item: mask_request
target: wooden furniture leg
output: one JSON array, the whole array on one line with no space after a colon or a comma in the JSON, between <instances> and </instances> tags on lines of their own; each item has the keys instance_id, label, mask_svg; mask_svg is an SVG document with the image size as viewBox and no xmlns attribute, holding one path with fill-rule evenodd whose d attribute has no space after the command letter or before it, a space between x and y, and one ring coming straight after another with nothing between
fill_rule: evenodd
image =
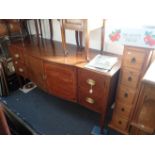
<instances>
[{"instance_id":1,"label":"wooden furniture leg","mask_svg":"<svg viewBox=\"0 0 155 155\"><path fill-rule=\"evenodd\" d=\"M66 46L66 41L65 30L63 26L63 23L61 21L60 25L61 23L61 31L62 41L62 45L64 52L65 57L68 53Z\"/></svg>"},{"instance_id":2,"label":"wooden furniture leg","mask_svg":"<svg viewBox=\"0 0 155 155\"><path fill-rule=\"evenodd\" d=\"M80 31L79 33L80 43L80 48L82 49L83 48L82 44L83 40L83 32Z\"/></svg>"},{"instance_id":3,"label":"wooden furniture leg","mask_svg":"<svg viewBox=\"0 0 155 155\"><path fill-rule=\"evenodd\" d=\"M41 38L43 37L42 28L41 19L39 19L39 26Z\"/></svg>"},{"instance_id":4,"label":"wooden furniture leg","mask_svg":"<svg viewBox=\"0 0 155 155\"><path fill-rule=\"evenodd\" d=\"M4 114L2 105L1 104L0 102L0 135L10 135L11 133L9 127L7 123L7 121Z\"/></svg>"},{"instance_id":5,"label":"wooden furniture leg","mask_svg":"<svg viewBox=\"0 0 155 155\"><path fill-rule=\"evenodd\" d=\"M53 40L53 23L52 19L49 19L49 23L50 33L50 38L52 42Z\"/></svg>"},{"instance_id":6,"label":"wooden furniture leg","mask_svg":"<svg viewBox=\"0 0 155 155\"><path fill-rule=\"evenodd\" d=\"M37 37L38 44L39 42L39 32L37 19L34 20L35 24L35 28Z\"/></svg>"},{"instance_id":7,"label":"wooden furniture leg","mask_svg":"<svg viewBox=\"0 0 155 155\"><path fill-rule=\"evenodd\" d=\"M85 57L88 62L90 60L89 47L89 37L90 33L86 28L84 32L85 34Z\"/></svg>"},{"instance_id":8,"label":"wooden furniture leg","mask_svg":"<svg viewBox=\"0 0 155 155\"><path fill-rule=\"evenodd\" d=\"M77 47L79 48L80 47L79 42L79 31L75 31L75 35Z\"/></svg>"},{"instance_id":9,"label":"wooden furniture leg","mask_svg":"<svg viewBox=\"0 0 155 155\"><path fill-rule=\"evenodd\" d=\"M104 49L104 43L105 29L105 20L103 20L103 24L101 28L101 53Z\"/></svg>"}]
</instances>

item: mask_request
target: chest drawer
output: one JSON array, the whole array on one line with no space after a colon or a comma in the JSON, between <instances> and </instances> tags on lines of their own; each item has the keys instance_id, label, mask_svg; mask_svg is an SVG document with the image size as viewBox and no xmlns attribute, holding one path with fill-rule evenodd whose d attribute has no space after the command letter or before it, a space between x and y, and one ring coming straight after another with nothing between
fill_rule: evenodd
<instances>
[{"instance_id":1,"label":"chest drawer","mask_svg":"<svg viewBox=\"0 0 155 155\"><path fill-rule=\"evenodd\" d=\"M82 69L78 69L78 92L79 102L89 108L95 111L100 112L102 111L105 105L104 104L104 100L107 96L104 94L105 90L105 76L104 76L100 74L95 73L91 71Z\"/></svg>"},{"instance_id":2,"label":"chest drawer","mask_svg":"<svg viewBox=\"0 0 155 155\"><path fill-rule=\"evenodd\" d=\"M137 83L138 85L140 73L135 71L135 70L124 68L122 68L120 74L120 82L125 85L129 87L130 88L137 88Z\"/></svg>"},{"instance_id":3,"label":"chest drawer","mask_svg":"<svg viewBox=\"0 0 155 155\"><path fill-rule=\"evenodd\" d=\"M116 100L123 103L127 105L131 105L133 102L134 97L135 93L135 91L133 89L129 88L128 87L123 85L124 84L120 84L118 88L117 93Z\"/></svg>"},{"instance_id":4,"label":"chest drawer","mask_svg":"<svg viewBox=\"0 0 155 155\"><path fill-rule=\"evenodd\" d=\"M123 104L121 102L117 102L116 109L116 113L124 118L128 119L131 111L131 107L133 106L129 105Z\"/></svg>"},{"instance_id":5,"label":"chest drawer","mask_svg":"<svg viewBox=\"0 0 155 155\"><path fill-rule=\"evenodd\" d=\"M113 116L112 121L113 126L114 126L122 130L126 130L128 124L128 120L125 119L121 117L115 113Z\"/></svg>"},{"instance_id":6,"label":"chest drawer","mask_svg":"<svg viewBox=\"0 0 155 155\"><path fill-rule=\"evenodd\" d=\"M134 50L131 48L125 48L124 55L123 66L128 67L139 70L141 70L144 62L145 56L146 58L146 53L145 51L141 49L136 50L132 51Z\"/></svg>"}]
</instances>

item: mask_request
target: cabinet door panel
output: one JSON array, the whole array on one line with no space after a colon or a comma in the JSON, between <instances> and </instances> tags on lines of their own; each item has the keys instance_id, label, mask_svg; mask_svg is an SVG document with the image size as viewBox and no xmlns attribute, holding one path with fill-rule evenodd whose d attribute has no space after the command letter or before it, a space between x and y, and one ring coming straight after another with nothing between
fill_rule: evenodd
<instances>
[{"instance_id":1,"label":"cabinet door panel","mask_svg":"<svg viewBox=\"0 0 155 155\"><path fill-rule=\"evenodd\" d=\"M28 70L28 75L30 79L40 87L45 90L45 84L44 77L43 62L42 60L35 58L31 56L26 56L26 63Z\"/></svg>"},{"instance_id":2,"label":"cabinet door panel","mask_svg":"<svg viewBox=\"0 0 155 155\"><path fill-rule=\"evenodd\" d=\"M74 101L74 103L77 99L76 94L76 68L71 66L64 65L53 63L49 63L45 62L44 64L46 77L46 82L49 93L67 100Z\"/></svg>"}]
</instances>

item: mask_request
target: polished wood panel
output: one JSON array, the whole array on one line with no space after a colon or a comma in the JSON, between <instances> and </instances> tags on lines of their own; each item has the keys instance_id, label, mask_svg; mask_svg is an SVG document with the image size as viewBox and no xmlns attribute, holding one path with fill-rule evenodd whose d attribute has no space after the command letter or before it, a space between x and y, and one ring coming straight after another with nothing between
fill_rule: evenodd
<instances>
[{"instance_id":1,"label":"polished wood panel","mask_svg":"<svg viewBox=\"0 0 155 155\"><path fill-rule=\"evenodd\" d=\"M76 93L77 93L76 72L76 68L72 67L74 66L61 65L63 64L49 63L45 62L44 64L46 79L47 88L50 93L57 96L67 100L74 101L74 102L77 101Z\"/></svg>"},{"instance_id":2,"label":"polished wood panel","mask_svg":"<svg viewBox=\"0 0 155 155\"><path fill-rule=\"evenodd\" d=\"M26 61L26 66L28 71L28 75L29 79L30 79L38 86L44 90L46 90L45 82L46 78L44 73L43 62L43 61L34 57L26 55L25 57Z\"/></svg>"},{"instance_id":3,"label":"polished wood panel","mask_svg":"<svg viewBox=\"0 0 155 155\"><path fill-rule=\"evenodd\" d=\"M151 77L154 77L155 63L154 61L144 76L142 82L140 93L136 107L135 114L130 125L131 125L131 134L154 134L155 132L155 82L154 84L155 79Z\"/></svg>"}]
</instances>

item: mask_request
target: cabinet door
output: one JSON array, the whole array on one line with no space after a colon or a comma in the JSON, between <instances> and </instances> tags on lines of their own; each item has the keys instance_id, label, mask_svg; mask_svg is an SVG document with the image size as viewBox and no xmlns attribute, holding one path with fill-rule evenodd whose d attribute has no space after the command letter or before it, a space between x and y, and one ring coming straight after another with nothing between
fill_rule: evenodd
<instances>
[{"instance_id":1,"label":"cabinet door","mask_svg":"<svg viewBox=\"0 0 155 155\"><path fill-rule=\"evenodd\" d=\"M74 101L74 103L77 99L76 94L77 83L76 85L76 68L72 66L69 66L55 63L51 63L45 62L44 65L45 68L46 82L49 93L53 94L54 95L67 100Z\"/></svg>"},{"instance_id":2,"label":"cabinet door","mask_svg":"<svg viewBox=\"0 0 155 155\"><path fill-rule=\"evenodd\" d=\"M37 86L40 87L45 90L45 79L43 67L43 61L37 58L35 58L31 56L25 56L26 58L26 64L27 66L29 79L33 81L35 83L36 83Z\"/></svg>"}]
</instances>

